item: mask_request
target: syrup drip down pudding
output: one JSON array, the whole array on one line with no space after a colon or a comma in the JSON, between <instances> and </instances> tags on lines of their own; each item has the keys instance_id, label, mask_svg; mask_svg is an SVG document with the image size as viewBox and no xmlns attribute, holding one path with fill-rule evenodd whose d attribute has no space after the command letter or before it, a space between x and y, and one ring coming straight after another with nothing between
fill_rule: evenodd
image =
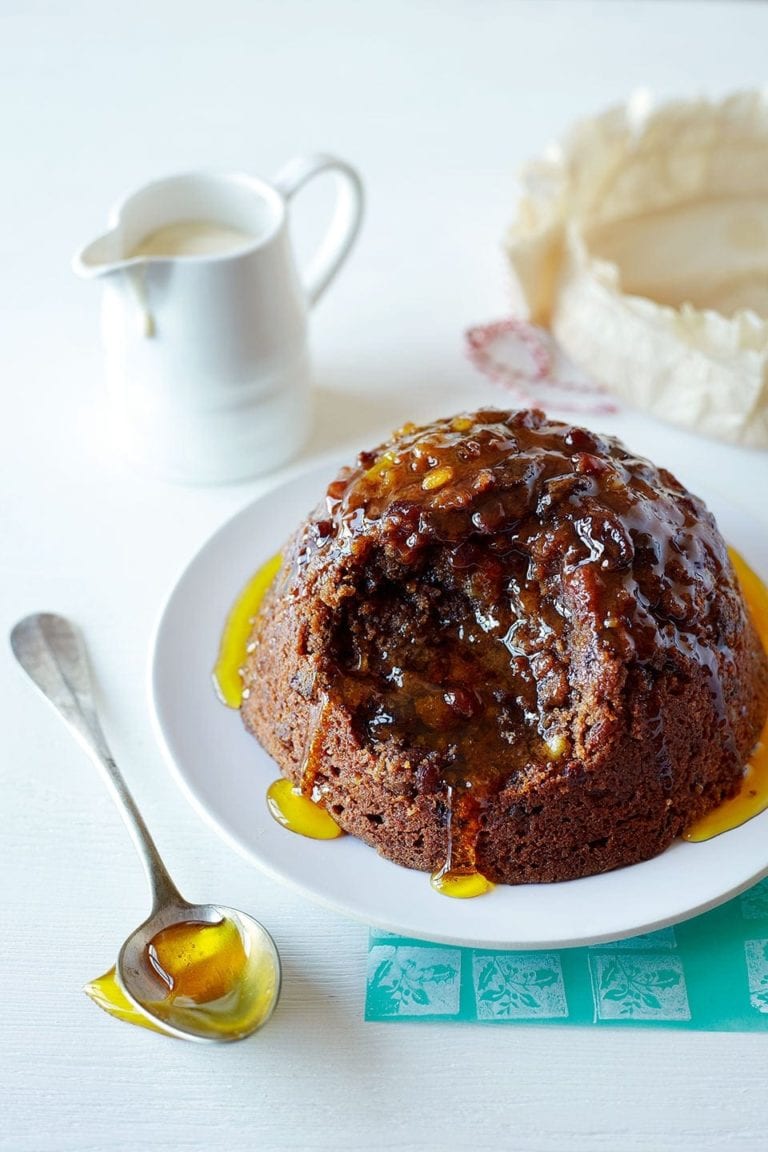
<instances>
[{"instance_id":1,"label":"syrup drip down pudding","mask_svg":"<svg viewBox=\"0 0 768 1152\"><path fill-rule=\"evenodd\" d=\"M242 719L294 786L326 808L340 826L401 865L454 877L466 875L509 884L569 880L641 861L662 851L694 821L736 792L768 711L768 665L714 518L669 472L633 455L616 439L548 419L539 411L483 411L418 427L408 425L331 482L323 503L294 534L253 626L243 675Z\"/></svg>"}]
</instances>

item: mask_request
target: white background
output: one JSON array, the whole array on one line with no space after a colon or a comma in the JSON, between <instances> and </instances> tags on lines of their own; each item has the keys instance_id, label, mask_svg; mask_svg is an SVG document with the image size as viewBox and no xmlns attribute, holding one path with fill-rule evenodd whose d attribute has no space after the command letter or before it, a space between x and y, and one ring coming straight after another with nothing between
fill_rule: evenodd
<instances>
[{"instance_id":1,"label":"white background","mask_svg":"<svg viewBox=\"0 0 768 1152\"><path fill-rule=\"evenodd\" d=\"M2 438L2 632L27 611L48 607L73 616L85 629L101 689L104 726L180 888L193 899L217 899L257 912L273 930L285 961L285 994L269 1028L246 1043L219 1049L171 1042L111 1021L86 1000L79 987L111 964L120 941L147 911L144 879L123 827L89 764L16 671L3 645L0 867L3 894L0 1148L12 1150L413 1148L635 1150L765 1147L765 1036L362 1023L367 930L312 905L263 877L222 843L178 794L151 734L144 686L154 620L178 572L216 525L265 488L265 481L223 489L174 489L130 476L96 436L90 410L101 386L96 286L77 282L68 269L71 252L100 231L113 200L150 177L196 167L242 168L267 176L295 151L330 149L358 164L368 187L369 211L359 248L313 319L318 411L308 455L371 441L400 422L502 398L463 359L462 332L467 325L505 314L509 297L499 240L513 213L518 166L569 123L645 84L661 95L723 92L765 80L768 6L756 3L399 3L267 3L142 0L57 4L29 1L0 11ZM699 441L631 414L599 422L687 478L701 474L764 521L767 458ZM297 234L305 251L327 202L322 188L297 207Z\"/></svg>"}]
</instances>

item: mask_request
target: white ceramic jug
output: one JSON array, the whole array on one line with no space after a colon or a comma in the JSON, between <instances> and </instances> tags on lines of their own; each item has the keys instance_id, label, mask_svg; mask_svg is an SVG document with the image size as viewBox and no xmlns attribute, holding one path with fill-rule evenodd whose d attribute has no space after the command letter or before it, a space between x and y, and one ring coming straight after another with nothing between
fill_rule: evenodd
<instances>
[{"instance_id":1,"label":"white ceramic jug","mask_svg":"<svg viewBox=\"0 0 768 1152\"><path fill-rule=\"evenodd\" d=\"M111 422L122 451L143 468L172 481L213 483L240 480L275 468L295 455L305 440L311 417L307 314L341 266L359 231L363 204L362 184L353 167L329 155L314 155L291 160L271 183L243 174L186 174L153 182L119 203L110 215L110 230L76 255L73 270L85 278L103 277L104 293L102 320ZM338 183L335 211L327 233L303 278L297 272L288 234L287 203L309 179L332 170Z\"/></svg>"}]
</instances>

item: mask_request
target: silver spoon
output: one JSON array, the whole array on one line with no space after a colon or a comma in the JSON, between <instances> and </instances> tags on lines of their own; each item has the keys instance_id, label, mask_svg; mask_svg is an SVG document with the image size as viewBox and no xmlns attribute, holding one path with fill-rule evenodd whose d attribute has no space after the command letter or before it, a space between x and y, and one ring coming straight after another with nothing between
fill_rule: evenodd
<instances>
[{"instance_id":1,"label":"silver spoon","mask_svg":"<svg viewBox=\"0 0 768 1152\"><path fill-rule=\"evenodd\" d=\"M220 905L192 905L182 898L165 867L141 815L111 755L98 719L85 647L81 635L72 623L55 614L43 613L27 616L13 627L10 640L15 657L101 771L103 777L123 817L145 867L152 893L152 910L148 919L127 939L119 953L116 968L118 980L130 1002L171 1034L185 1039L227 1041L244 1038L267 1022L279 998L281 972L279 956L272 937L259 922L239 911ZM162 979L147 950L157 935L173 925L216 924L229 920L239 935L247 960L237 983L212 1005L198 1004L188 998L175 1004L169 997L169 981Z\"/></svg>"}]
</instances>

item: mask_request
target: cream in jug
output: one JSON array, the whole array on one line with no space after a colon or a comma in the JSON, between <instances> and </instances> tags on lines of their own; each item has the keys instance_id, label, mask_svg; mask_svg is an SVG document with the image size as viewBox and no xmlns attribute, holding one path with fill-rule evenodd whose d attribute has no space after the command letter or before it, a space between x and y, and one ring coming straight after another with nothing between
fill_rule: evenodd
<instances>
[{"instance_id":1,"label":"cream in jug","mask_svg":"<svg viewBox=\"0 0 768 1152\"><path fill-rule=\"evenodd\" d=\"M175 257L226 254L244 249L254 242L256 237L251 233L209 220L184 220L160 228L140 240L129 253L129 258L144 257Z\"/></svg>"}]
</instances>

